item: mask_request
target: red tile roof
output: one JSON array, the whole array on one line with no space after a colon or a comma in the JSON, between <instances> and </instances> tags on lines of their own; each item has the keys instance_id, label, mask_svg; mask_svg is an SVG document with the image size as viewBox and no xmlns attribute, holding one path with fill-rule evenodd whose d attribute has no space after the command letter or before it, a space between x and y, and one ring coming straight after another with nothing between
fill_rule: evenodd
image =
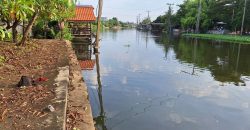
<instances>
[{"instance_id":1,"label":"red tile roof","mask_svg":"<svg viewBox=\"0 0 250 130\"><path fill-rule=\"evenodd\" d=\"M67 21L75 21L88 22L92 22L96 21L96 18L94 14L94 7L92 6L77 6L76 5L75 16L74 18L71 18Z\"/></svg>"},{"instance_id":2,"label":"red tile roof","mask_svg":"<svg viewBox=\"0 0 250 130\"><path fill-rule=\"evenodd\" d=\"M79 61L81 69L84 70L93 70L95 65L95 60L86 60L84 61Z\"/></svg>"}]
</instances>

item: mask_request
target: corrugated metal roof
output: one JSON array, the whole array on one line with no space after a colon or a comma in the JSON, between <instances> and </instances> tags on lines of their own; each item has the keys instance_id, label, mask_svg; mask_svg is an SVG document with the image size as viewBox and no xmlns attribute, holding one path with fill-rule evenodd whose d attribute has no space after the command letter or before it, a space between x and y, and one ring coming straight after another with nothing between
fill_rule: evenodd
<instances>
[{"instance_id":1,"label":"corrugated metal roof","mask_svg":"<svg viewBox=\"0 0 250 130\"><path fill-rule=\"evenodd\" d=\"M75 13L75 17L73 18L71 18L67 21L75 21L88 22L92 22L96 21L96 18L94 14L94 7L92 6L86 5L88 6L76 6Z\"/></svg>"}]
</instances>

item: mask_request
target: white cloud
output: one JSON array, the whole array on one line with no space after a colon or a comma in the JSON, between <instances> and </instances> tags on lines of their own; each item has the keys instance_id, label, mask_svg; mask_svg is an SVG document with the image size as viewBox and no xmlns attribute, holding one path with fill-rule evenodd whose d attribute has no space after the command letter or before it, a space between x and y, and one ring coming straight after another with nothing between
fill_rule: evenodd
<instances>
[{"instance_id":1,"label":"white cloud","mask_svg":"<svg viewBox=\"0 0 250 130\"><path fill-rule=\"evenodd\" d=\"M128 77L124 76L121 81L123 85L124 83L124 85L127 84L127 78Z\"/></svg>"},{"instance_id":2,"label":"white cloud","mask_svg":"<svg viewBox=\"0 0 250 130\"><path fill-rule=\"evenodd\" d=\"M167 11L168 7L166 4L166 3L170 3L179 4L183 3L183 0L174 0L176 1L168 0L157 0L157 2L156 2L152 0L108 0L106 1L104 0L103 11L103 16L110 17L108 18L117 17L121 20L124 21L136 21L136 16L139 14L141 14L142 19L143 18L147 16L147 10L152 11L150 12L152 19L154 19L158 16L161 15ZM78 0L81 4L88 5L93 5L96 9L98 2L98 0ZM173 6L174 11L175 11L179 8L177 6Z\"/></svg>"},{"instance_id":3,"label":"white cloud","mask_svg":"<svg viewBox=\"0 0 250 130\"><path fill-rule=\"evenodd\" d=\"M183 122L187 122L194 123L198 122L196 120L189 117L186 117L182 115L180 115L176 113L170 113L169 116L170 120L176 123L177 124L181 124Z\"/></svg>"}]
</instances>

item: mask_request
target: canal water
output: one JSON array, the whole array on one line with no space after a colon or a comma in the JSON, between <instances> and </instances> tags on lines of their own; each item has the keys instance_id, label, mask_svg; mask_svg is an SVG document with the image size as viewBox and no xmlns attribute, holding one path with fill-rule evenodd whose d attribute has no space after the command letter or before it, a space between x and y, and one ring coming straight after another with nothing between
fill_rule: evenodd
<instances>
[{"instance_id":1,"label":"canal water","mask_svg":"<svg viewBox=\"0 0 250 130\"><path fill-rule=\"evenodd\" d=\"M148 32L141 32L133 30L124 30L103 32L99 54L95 55L86 47L89 56L85 55L84 60L92 59L95 64L94 68L89 68L83 71L84 80L87 84L94 118L96 126L99 130L250 130L250 45L231 43L225 43L220 41L200 40L189 38L183 38L176 36L169 36L165 34L155 34Z\"/></svg>"}]
</instances>

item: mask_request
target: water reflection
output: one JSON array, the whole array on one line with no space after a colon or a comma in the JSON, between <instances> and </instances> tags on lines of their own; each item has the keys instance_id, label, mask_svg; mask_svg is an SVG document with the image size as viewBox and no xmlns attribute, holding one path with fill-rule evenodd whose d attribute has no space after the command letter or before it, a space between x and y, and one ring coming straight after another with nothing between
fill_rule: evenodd
<instances>
[{"instance_id":1,"label":"water reflection","mask_svg":"<svg viewBox=\"0 0 250 130\"><path fill-rule=\"evenodd\" d=\"M73 47L77 56L78 60L84 60L82 61L87 60L91 60L92 56L92 46L90 45L79 42L78 43L76 42L73 44L72 45Z\"/></svg>"},{"instance_id":2,"label":"water reflection","mask_svg":"<svg viewBox=\"0 0 250 130\"><path fill-rule=\"evenodd\" d=\"M194 63L196 63L196 57L197 47L198 41L196 38L192 40L191 43L193 44L194 43L193 47L194 47L193 51L193 55L192 58L193 56L192 61ZM193 64L192 67L192 71L190 72L188 72L184 70L182 70L182 72L187 74L192 75L198 76L199 75L195 73L195 64Z\"/></svg>"},{"instance_id":3,"label":"water reflection","mask_svg":"<svg viewBox=\"0 0 250 130\"><path fill-rule=\"evenodd\" d=\"M97 88L98 97L99 101L100 111L98 116L94 117L94 119L96 123L95 125L98 130L107 130L107 127L105 125L105 121L106 119L103 102L102 88L101 77L100 70L99 55L99 50L97 49L95 50L96 66L97 77L98 85L98 90Z\"/></svg>"},{"instance_id":4,"label":"water reflection","mask_svg":"<svg viewBox=\"0 0 250 130\"><path fill-rule=\"evenodd\" d=\"M242 76L250 76L250 68L249 70L250 60L247 59L250 55L248 51L250 48L248 45L225 43L213 41L212 43L208 43L211 41L192 39L193 38L180 39L176 39L169 43L169 39L172 38L161 37L161 39L155 39L156 42L165 48L165 52L168 53L169 49L173 47L175 51L177 59L184 63L188 63L193 64L193 71L195 68L195 66L199 68L208 69L210 70L212 75L214 79L223 83L233 83L238 86L246 86L245 82L242 78ZM245 47L241 51L242 46ZM237 46L237 51L234 50ZM196 43L193 45L193 41ZM173 46L168 45L170 44ZM194 72L190 73L193 74Z\"/></svg>"},{"instance_id":5,"label":"water reflection","mask_svg":"<svg viewBox=\"0 0 250 130\"><path fill-rule=\"evenodd\" d=\"M98 91L92 93L97 93L98 97L98 100L97 100L99 108L99 114L94 117L95 125L95 127L99 130L107 130L107 126L106 128L105 123L106 118L104 108L102 91L102 87L101 76L100 72L101 72L100 68L99 57L99 50L97 49L93 49L93 47L94 46L83 43L74 43L72 44L78 59L82 68L82 70L93 70L94 66L90 64L95 63L96 65L96 75L97 87L98 88L94 89ZM95 56L95 62L90 62L93 61L92 56L93 55L92 52L94 52ZM89 69L86 69L87 68Z\"/></svg>"},{"instance_id":6,"label":"water reflection","mask_svg":"<svg viewBox=\"0 0 250 130\"><path fill-rule=\"evenodd\" d=\"M216 130L225 129L230 130L250 128L250 116L249 104L250 94L250 61L248 60L250 47L249 45L224 43L219 41L211 41L177 37L179 36L169 36L165 34L159 34L140 32L133 30L121 30L116 32L104 32L102 36L102 41L100 50L101 54L97 53L91 57L95 58L96 68L94 71L84 71L83 74L89 90L91 104L96 123L96 127L101 130L127 130L131 129L142 130L150 130L154 129L161 130L169 129L174 130L178 130L182 129L189 130L197 130L201 129L206 130Z\"/></svg>"}]
</instances>

